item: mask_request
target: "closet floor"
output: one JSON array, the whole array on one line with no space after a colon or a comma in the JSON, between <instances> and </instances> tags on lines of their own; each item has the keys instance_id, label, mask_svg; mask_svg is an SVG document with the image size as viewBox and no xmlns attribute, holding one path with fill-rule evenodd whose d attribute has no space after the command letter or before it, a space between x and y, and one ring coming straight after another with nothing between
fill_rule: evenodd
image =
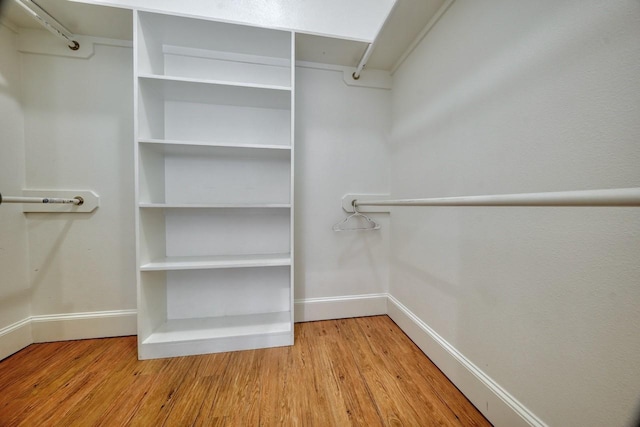
<instances>
[{"instance_id":1,"label":"closet floor","mask_svg":"<svg viewBox=\"0 0 640 427\"><path fill-rule=\"evenodd\" d=\"M113 338L34 344L0 362L0 426L43 426L47 425L82 426L100 425L183 426L217 425L232 426L379 426L450 426L491 425L386 315L360 318L301 323L295 325L295 346L165 359L138 361L136 355L136 337Z\"/></svg>"}]
</instances>

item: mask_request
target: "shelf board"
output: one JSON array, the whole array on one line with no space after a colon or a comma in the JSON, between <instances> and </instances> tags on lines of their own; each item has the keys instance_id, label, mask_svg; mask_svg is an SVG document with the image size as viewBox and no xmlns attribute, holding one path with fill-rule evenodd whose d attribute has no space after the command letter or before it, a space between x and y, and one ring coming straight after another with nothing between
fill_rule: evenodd
<instances>
[{"instance_id":1,"label":"shelf board","mask_svg":"<svg viewBox=\"0 0 640 427\"><path fill-rule=\"evenodd\" d=\"M218 256L178 257L168 257L156 259L139 267L141 271L157 271L180 270L205 269L234 268L266 267L285 266L291 266L291 254L262 254Z\"/></svg>"},{"instance_id":2,"label":"shelf board","mask_svg":"<svg viewBox=\"0 0 640 427\"><path fill-rule=\"evenodd\" d=\"M183 77L170 76L154 74L139 74L138 78L142 79L163 81L168 82L179 82L189 84L214 85L215 86L226 86L261 89L280 91L291 91L291 86L285 86L254 83L249 83L237 81L217 80L202 79Z\"/></svg>"},{"instance_id":3,"label":"shelf board","mask_svg":"<svg viewBox=\"0 0 640 427\"><path fill-rule=\"evenodd\" d=\"M291 312L282 312L216 317L184 319L169 319L144 340L142 344L150 344L173 343L243 337L258 335L283 334L292 332Z\"/></svg>"},{"instance_id":4,"label":"shelf board","mask_svg":"<svg viewBox=\"0 0 640 427\"><path fill-rule=\"evenodd\" d=\"M243 144L221 143L202 141L173 140L157 139L143 139L138 140L139 143L146 144L152 144L174 146L185 146L208 147L215 147L236 149L253 149L274 150L291 151L291 145L259 144Z\"/></svg>"},{"instance_id":5,"label":"shelf board","mask_svg":"<svg viewBox=\"0 0 640 427\"><path fill-rule=\"evenodd\" d=\"M168 209L264 209L262 208L271 209L287 209L291 208L291 204L266 204L262 203L250 204L184 204L159 203L139 203L139 208Z\"/></svg>"},{"instance_id":6,"label":"shelf board","mask_svg":"<svg viewBox=\"0 0 640 427\"><path fill-rule=\"evenodd\" d=\"M141 99L148 99L155 102L176 102L181 103L240 107L245 108L265 108L290 111L291 107L291 90L282 86L254 84L235 84L220 81L183 78L171 78L154 75L143 75L138 78Z\"/></svg>"}]
</instances>

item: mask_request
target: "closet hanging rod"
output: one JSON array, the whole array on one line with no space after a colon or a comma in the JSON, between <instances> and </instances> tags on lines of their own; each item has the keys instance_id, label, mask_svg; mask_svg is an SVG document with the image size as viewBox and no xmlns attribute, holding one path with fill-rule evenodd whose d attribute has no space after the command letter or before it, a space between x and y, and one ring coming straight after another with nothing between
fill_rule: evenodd
<instances>
[{"instance_id":1,"label":"closet hanging rod","mask_svg":"<svg viewBox=\"0 0 640 427\"><path fill-rule=\"evenodd\" d=\"M71 198L58 198L36 197L25 197L3 196L0 192L0 205L4 203L28 203L51 204L73 204L79 206L83 205L84 201L82 197L78 196Z\"/></svg>"},{"instance_id":2,"label":"closet hanging rod","mask_svg":"<svg viewBox=\"0 0 640 427\"><path fill-rule=\"evenodd\" d=\"M358 80L360 77L362 71L366 64L374 49L374 43L370 43L367 47L358 65L357 65L356 69L352 75L353 80Z\"/></svg>"},{"instance_id":3,"label":"closet hanging rod","mask_svg":"<svg viewBox=\"0 0 640 427\"><path fill-rule=\"evenodd\" d=\"M394 3L378 31L373 41L367 45L367 47L362 56L355 70L352 74L352 78L355 80L359 79L362 71L366 65L370 57L373 52L379 36L385 26L394 12L398 2L394 0Z\"/></svg>"},{"instance_id":4,"label":"closet hanging rod","mask_svg":"<svg viewBox=\"0 0 640 427\"><path fill-rule=\"evenodd\" d=\"M67 42L69 48L74 51L80 49L80 44L75 40L73 40L73 34L64 26L32 0L13 0L45 28L55 36Z\"/></svg>"},{"instance_id":5,"label":"closet hanging rod","mask_svg":"<svg viewBox=\"0 0 640 427\"><path fill-rule=\"evenodd\" d=\"M505 207L514 206L604 206L619 207L640 206L640 187L632 188L552 192L470 196L414 199L379 200L353 199L352 204L359 207L364 206L501 206Z\"/></svg>"}]
</instances>

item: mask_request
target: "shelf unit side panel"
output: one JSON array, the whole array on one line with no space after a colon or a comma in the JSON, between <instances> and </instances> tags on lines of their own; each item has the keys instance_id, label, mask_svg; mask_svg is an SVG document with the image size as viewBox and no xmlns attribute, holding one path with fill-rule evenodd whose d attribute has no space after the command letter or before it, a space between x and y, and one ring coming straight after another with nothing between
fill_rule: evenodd
<instances>
[{"instance_id":1,"label":"shelf unit side panel","mask_svg":"<svg viewBox=\"0 0 640 427\"><path fill-rule=\"evenodd\" d=\"M166 256L204 256L290 253L289 226L290 209L166 209Z\"/></svg>"},{"instance_id":2,"label":"shelf unit side panel","mask_svg":"<svg viewBox=\"0 0 640 427\"><path fill-rule=\"evenodd\" d=\"M165 102L161 85L156 82L151 82L138 78L138 107L137 111L138 127L137 138L153 138L162 139L166 137L164 131L165 125L164 121L165 115Z\"/></svg>"},{"instance_id":3,"label":"shelf unit side panel","mask_svg":"<svg viewBox=\"0 0 640 427\"><path fill-rule=\"evenodd\" d=\"M295 297L294 293L295 287L295 224L296 212L295 195L295 112L296 81L295 77L296 49L296 32L290 32L290 63L294 65L290 69L290 83L291 87L290 102L290 138L289 142L291 147L290 160L290 199L291 203L290 216L290 239L291 257L290 280L291 291L289 296L290 314L290 318L292 333L292 342L293 340L293 334L295 314L294 312L295 302Z\"/></svg>"},{"instance_id":4,"label":"shelf unit side panel","mask_svg":"<svg viewBox=\"0 0 640 427\"><path fill-rule=\"evenodd\" d=\"M163 210L159 209L139 209L139 215L140 221L138 233L139 233L140 255L140 265L146 264L155 259L166 257L166 235L165 216Z\"/></svg>"},{"instance_id":5,"label":"shelf unit side panel","mask_svg":"<svg viewBox=\"0 0 640 427\"><path fill-rule=\"evenodd\" d=\"M290 292L289 275L289 267L271 267L265 268L206 270L171 271L167 272L167 319L181 319L192 318L233 316L287 311L289 307L288 301Z\"/></svg>"},{"instance_id":6,"label":"shelf unit side panel","mask_svg":"<svg viewBox=\"0 0 640 427\"><path fill-rule=\"evenodd\" d=\"M155 150L140 144L139 147L138 170L139 200L142 203L150 203L148 202L162 203L166 202L165 193L166 195L165 184L166 180L165 173L165 155L159 150Z\"/></svg>"},{"instance_id":7,"label":"shelf unit side panel","mask_svg":"<svg viewBox=\"0 0 640 427\"><path fill-rule=\"evenodd\" d=\"M145 339L166 322L167 316L167 293L166 272L142 272L140 275L140 286L139 291L140 299L138 303L138 334L141 341Z\"/></svg>"},{"instance_id":8,"label":"shelf unit side panel","mask_svg":"<svg viewBox=\"0 0 640 427\"><path fill-rule=\"evenodd\" d=\"M137 69L142 73L164 74L164 59L162 53L162 36L159 32L155 21L143 12L138 12L138 18L135 27L137 36L136 41L138 48L135 58L137 62Z\"/></svg>"}]
</instances>

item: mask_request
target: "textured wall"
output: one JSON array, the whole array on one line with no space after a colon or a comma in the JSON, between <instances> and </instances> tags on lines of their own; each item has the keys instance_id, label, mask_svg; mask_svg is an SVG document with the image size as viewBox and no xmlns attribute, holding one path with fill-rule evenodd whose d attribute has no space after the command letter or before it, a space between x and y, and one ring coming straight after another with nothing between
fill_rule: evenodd
<instances>
[{"instance_id":1,"label":"textured wall","mask_svg":"<svg viewBox=\"0 0 640 427\"><path fill-rule=\"evenodd\" d=\"M392 192L394 197L428 197L614 188L640 186L640 1L524 2L498 1L477 2L458 0L395 74L392 101ZM629 423L640 397L640 334L636 333L640 318L640 214L637 208L397 208L392 214L392 253L390 290L397 298L476 365L550 426L621 426Z\"/></svg>"},{"instance_id":2,"label":"textured wall","mask_svg":"<svg viewBox=\"0 0 640 427\"><path fill-rule=\"evenodd\" d=\"M390 126L390 91L386 90L345 86L341 72L320 70L298 67L296 71L296 198L296 299L325 297L386 292L388 288L388 267L389 231L387 214L371 214L384 225L379 232L333 232L332 225L346 217L341 207L341 197L347 193L387 193L389 184L388 147L387 138Z\"/></svg>"},{"instance_id":3,"label":"textured wall","mask_svg":"<svg viewBox=\"0 0 640 427\"><path fill-rule=\"evenodd\" d=\"M130 309L136 307L135 274L133 184L132 49L97 45L95 55L88 59L82 59L26 53L22 55L23 75L26 82L23 99L25 116L26 184L29 189L94 190L100 197L100 207L91 214L28 214L28 228L33 315L40 315Z\"/></svg>"},{"instance_id":4,"label":"textured wall","mask_svg":"<svg viewBox=\"0 0 640 427\"><path fill-rule=\"evenodd\" d=\"M0 192L6 196L20 196L24 185L25 173L24 134L24 119L20 99L22 81L19 55L16 49L17 35L0 23ZM1 204L0 209L0 291L0 329L22 320L29 316L29 303L30 299L27 266L28 255L27 251L26 220L20 204ZM0 348L0 358L5 354L4 348Z\"/></svg>"}]
</instances>

